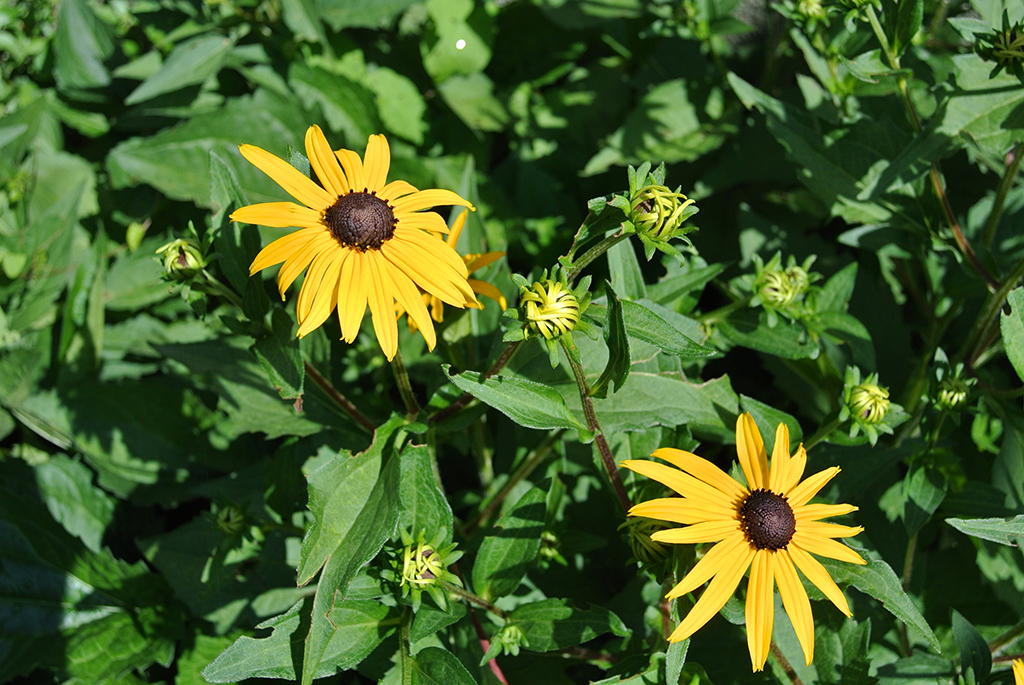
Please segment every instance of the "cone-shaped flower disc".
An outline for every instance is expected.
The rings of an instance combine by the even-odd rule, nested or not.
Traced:
[[[437,205],[473,206],[452,191],[435,189],[420,191],[402,179],[386,183],[390,162],[390,150],[384,135],[371,135],[363,158],[351,150],[332,151],[320,128],[314,125],[306,132],[305,145],[311,168],[319,184],[271,153],[251,145],[240,145],[240,153],[302,204],[290,202],[261,203],[240,208],[230,215],[232,220],[274,227],[292,227],[300,229],[268,244],[251,263],[250,274],[283,263],[277,277],[281,297],[302,271],[306,272],[297,301],[298,334],[301,338],[321,326],[336,309],[343,340],[353,342],[358,334],[365,311],[369,307],[375,334],[385,355],[391,361],[397,350],[396,302],[409,314],[431,349],[437,343],[433,323],[421,296],[421,290],[454,307],[480,306],[467,280],[468,272],[464,260],[439,236],[449,231],[439,214],[423,211]]]
[[[824,568],[811,554],[858,564],[866,563],[858,554],[835,539],[856,536],[863,528],[832,524],[822,520],[857,510],[851,505],[808,504],[812,497],[840,471],[838,467],[829,468],[801,481],[806,463],[806,453],[802,445],[790,456],[788,428],[782,423],[778,427],[770,466],[762,439],[750,414],[740,415],[736,429],[738,457],[747,485],[739,483],[715,465],[691,453],[671,448],[659,449],[652,454],[673,466],[645,460],[626,460],[622,465],[668,486],[682,497],[656,499],[633,506],[629,514],[678,523],[686,527],[658,531],[651,536],[654,541],[669,543],[716,543],[667,596],[671,600],[693,591],[710,580],[701,597],[669,638],[673,642],[687,639],[716,614],[730,598],[749,567],[750,571],[746,599],[747,642],[754,671],[763,670],[771,640],[776,583],[808,664],[813,660],[814,627],[809,599],[797,573],[797,569],[846,615],[851,615],[845,597]]]

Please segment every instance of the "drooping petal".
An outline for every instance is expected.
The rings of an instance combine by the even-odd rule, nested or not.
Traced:
[[[465,225],[468,214],[468,210],[464,209],[457,215],[450,228],[450,232],[446,240],[447,244],[454,248],[456,248],[460,236]]]
[[[745,609],[747,640],[753,671],[761,671],[767,658],[770,643],[774,617],[774,563],[775,555],[765,550],[760,550],[754,553],[748,585]]]
[[[629,516],[637,516],[674,522],[688,525],[704,521],[736,521],[736,512],[735,508],[724,503],[710,506],[705,502],[698,502],[682,497],[670,497],[646,501],[633,506],[629,511]]]
[[[250,276],[262,270],[285,261],[306,245],[315,237],[324,231],[323,227],[312,227],[303,229],[291,233],[275,240],[263,248],[258,254],[250,266]]]
[[[739,530],[739,524],[734,520],[717,520],[713,521],[702,521],[685,527],[662,530],[653,533],[650,538],[658,542],[674,544],[688,544],[718,542],[733,534]]]
[[[291,202],[270,202],[244,206],[231,213],[230,219],[234,221],[277,228],[286,228],[290,227],[301,228],[314,227],[320,225],[320,215],[319,211]]]
[[[240,152],[248,161],[261,170],[297,200],[312,209],[320,211],[330,206],[337,199],[285,161],[259,147],[244,144],[239,146]]]
[[[317,254],[326,250],[341,249],[329,233],[325,232],[321,234],[316,234],[302,247],[294,252],[283,264],[278,274],[278,287],[283,301],[287,289],[299,275],[310,263]]]
[[[686,639],[709,621],[724,605],[732,595],[755,553],[749,545],[743,545],[735,548],[729,558],[723,560],[720,569],[691,610],[669,637],[669,642],[676,642]]]
[[[745,489],[726,473],[710,462],[692,453],[674,448],[662,448],[655,451],[652,456],[662,459],[720,491],[730,503],[743,498],[748,493]]]
[[[786,547],[793,561],[804,576],[813,584],[843,613],[848,617],[852,615],[849,609],[847,601],[841,591],[829,575],[825,568],[809,554],[793,543]]]
[[[305,139],[305,146],[310,164],[317,177],[334,199],[331,204],[340,196],[345,195],[351,192],[351,186],[329,144],[319,126],[313,125],[307,131]]]
[[[679,494],[692,499],[697,503],[718,506],[728,502],[721,491],[681,470],[660,463],[644,460],[625,460],[620,465],[657,481],[669,487]]]
[[[414,212],[438,206],[452,205],[457,206],[463,206],[475,211],[475,207],[456,193],[442,189],[430,189],[420,191],[414,194],[395,200],[394,205],[396,213]]]
[[[741,559],[745,551],[751,548],[741,533],[724,539],[712,547],[687,574],[665,597],[670,600],[677,598],[694,590],[702,585],[718,573],[727,568],[733,560]],[[745,565],[741,571],[747,570]]]
[[[749,413],[745,413],[738,416],[736,428],[736,437],[738,458],[750,491],[768,487],[768,463],[767,456],[761,436],[753,419]]]
[[[393,238],[384,244],[386,246],[392,244],[401,245],[405,247],[413,247],[418,250],[425,251],[432,256],[432,265],[437,266],[444,265],[465,278],[469,274],[464,261],[456,251],[437,236],[423,231],[410,229],[400,224],[395,229]]]
[[[332,254],[325,269],[320,283],[316,290],[305,317],[300,323],[298,337],[303,337],[322,325],[330,315],[336,305],[337,299],[337,289],[339,272],[343,264],[352,253],[351,251],[339,250]]]
[[[369,136],[364,159],[364,171],[366,175],[366,188],[372,192],[384,189],[390,165],[390,148],[384,135],[374,134]]]
[[[393,285],[378,263],[380,256],[379,251],[367,251],[365,265],[369,273],[370,287],[367,296],[374,331],[386,358],[391,361],[397,352],[398,342],[397,322],[394,313]]]
[[[809,477],[794,488],[786,495],[790,506],[795,508],[805,505],[836,475],[840,472],[839,467],[831,467]]]
[[[470,278],[467,281],[473,291],[477,294],[491,299],[497,302],[503,310],[508,308],[507,302],[502,293],[497,287],[489,283]]]
[[[814,640],[814,626],[810,603],[806,592],[798,576],[791,557],[787,549],[781,549],[777,551],[778,558],[775,567],[775,576],[784,607],[795,631],[805,657],[805,663],[809,665],[813,662]]]
[[[793,544],[808,552],[821,556],[859,565],[866,564],[865,560],[853,550],[845,545],[833,539],[798,530],[791,539]],[[859,528],[852,528],[849,536],[855,535],[863,530]],[[833,525],[831,524],[817,524],[821,525]],[[846,534],[841,537],[848,537]],[[840,528],[848,528],[844,526]]]
[[[489,265],[497,261],[507,254],[503,251],[494,251],[482,254],[475,255],[470,259],[468,254],[466,263],[468,272],[472,273]]]
[[[385,243],[380,250],[382,254],[411,278],[419,288],[438,297],[446,303],[460,308],[477,301],[465,277],[443,262],[439,264],[442,259],[447,259],[442,250],[455,252],[440,240],[420,233],[428,242],[423,242],[416,238],[410,238],[408,234],[417,232],[401,233],[397,231],[395,237]]]
[[[357,336],[367,304],[367,287],[364,282],[363,265],[365,253],[353,252],[343,265],[339,275],[337,289],[337,312],[343,340],[349,343],[353,342]]]
[[[377,263],[388,275],[394,287],[393,293],[397,302],[415,324],[416,328],[423,336],[427,344],[428,349],[433,350],[436,344],[436,334],[428,311],[423,301],[421,294],[411,280],[402,270],[395,266],[385,258],[377,256]]]

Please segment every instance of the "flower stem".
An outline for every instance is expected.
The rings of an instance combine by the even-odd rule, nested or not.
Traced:
[[[376,425],[339,391],[307,361],[304,361],[305,372],[335,403],[369,433],[375,433]]]
[[[412,419],[416,417],[420,411],[420,407],[413,392],[407,370],[404,364],[400,349],[396,349],[396,353],[391,362],[391,367],[393,372],[401,395],[406,407],[408,418]]]
[[[238,294],[223,284],[205,268],[201,272],[207,283],[211,293],[224,297],[239,309],[243,309],[243,304]]]
[[[1017,639],[1024,633],[1024,620],[1016,624],[1006,631],[994,639],[989,643],[990,651],[994,653]]]
[[[438,579],[435,583],[443,588],[449,593],[478,606],[503,619],[507,617],[506,613],[501,609],[480,597],[452,583]]]
[[[628,513],[632,505],[626,491],[609,446],[602,432],[594,410],[589,388],[583,368],[573,357],[566,342],[560,337],[560,343],[569,361],[576,379],[583,409],[588,429],[595,433],[594,441],[609,479],[624,513]]]
[[[784,656],[773,639],[770,644],[770,649],[771,653],[779,663],[788,678],[793,685],[802,685],[802,682],[787,659]]]
[[[805,450],[809,450],[814,446],[829,436],[841,423],[837,413],[834,417],[821,427],[809,438],[805,441],[804,446]]]
[[[966,360],[968,367],[973,367],[974,362],[984,350],[986,337],[989,330],[1004,304],[1009,293],[1024,275],[1024,259],[1016,265],[1014,270],[993,293],[990,293],[980,312],[970,333],[967,338],[968,343],[954,361],[954,363]]]
[[[615,245],[628,237],[627,233],[620,232],[604,238],[589,249],[574,262],[567,275],[567,281],[570,286],[575,279],[582,271],[588,265]]]
[[[1001,217],[1006,197],[1012,188],[1024,155],[1024,142],[1020,142],[1012,153],[1012,160],[999,184],[994,202],[983,231],[982,238],[983,243],[987,248],[991,246],[997,226]]]
[[[439,423],[449,418],[463,409],[474,397],[471,393],[465,392],[454,401],[446,407],[433,414],[427,421],[431,425]],[[489,370],[480,377],[481,382],[500,372],[510,360],[523,341],[512,341],[505,349]]]
[[[400,653],[402,680],[402,685],[413,685],[414,680],[413,677],[414,663],[411,654],[411,640],[410,635],[413,616],[412,608],[406,605],[402,617],[400,631]]]

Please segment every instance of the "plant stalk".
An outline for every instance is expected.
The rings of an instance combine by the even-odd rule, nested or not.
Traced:
[[[376,429],[376,425],[339,391],[307,361],[304,361],[305,372],[314,382],[322,390],[344,411],[369,433],[373,434]]]
[[[442,422],[460,411],[475,398],[471,393],[464,392],[453,402],[429,417],[428,423],[432,425]],[[509,343],[505,349],[489,370],[480,377],[481,382],[500,372],[510,360],[523,341],[514,341]]]
[[[1021,160],[1024,159],[1024,140],[1013,149],[1012,159],[1000,181],[992,209],[987,219],[982,235],[983,244],[987,247],[991,247],[995,232],[1001,217],[1007,195],[1012,188],[1021,164]]]
[[[391,367],[395,377],[400,393],[405,404],[408,418],[413,419],[417,416],[420,411],[420,406],[413,392],[407,370],[404,364],[400,349],[396,349],[396,353],[394,357],[391,361]]]

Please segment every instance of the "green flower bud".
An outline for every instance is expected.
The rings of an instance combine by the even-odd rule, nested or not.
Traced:
[[[232,536],[240,534],[244,530],[246,523],[246,517],[244,511],[238,506],[233,504],[229,504],[219,509],[217,513],[216,522],[219,530],[226,535]]]
[[[393,558],[391,565],[392,569],[386,572],[386,577],[393,582],[397,582],[402,589],[402,597],[411,596],[414,610],[419,608],[422,592],[427,592],[441,609],[446,609],[448,602],[448,588],[452,586],[461,587],[462,583],[454,573],[448,571],[448,567],[462,556],[461,552],[455,550],[457,544],[453,543],[441,546],[442,536],[439,532],[431,541],[425,541],[424,533],[420,532],[415,539],[406,530],[400,530],[403,547],[399,558]]]
[[[543,336],[546,340],[551,340],[570,332],[580,323],[581,306],[577,297],[567,285],[556,280],[549,279],[542,282],[535,282],[531,287],[521,289],[520,305],[527,327],[531,332]]]
[[[169,279],[182,281],[190,279],[206,266],[206,262],[199,244],[192,240],[186,239],[177,239],[159,248],[155,253],[162,257],[163,266],[165,274]]]
[[[890,405],[888,390],[868,381],[853,387],[847,405],[852,416],[860,422],[868,424],[877,424],[885,417]]]
[[[503,653],[518,656],[521,647],[529,647],[528,642],[525,635],[520,627],[513,623],[506,623],[494,637],[492,641],[496,647]]]
[[[672,191],[667,186],[651,184],[639,189],[630,200],[630,220],[639,232],[655,240],[668,240],[681,225],[693,213],[684,211],[695,202],[681,193]]]
[[[771,268],[760,273],[757,280],[757,291],[763,302],[776,307],[783,307],[790,304],[796,299],[800,292],[785,271]]]
[[[970,391],[970,384],[966,381],[958,377],[947,376],[939,384],[936,399],[937,403],[942,407],[949,410],[958,410],[966,401]]]
[[[650,536],[655,532],[669,528],[671,525],[663,521],[639,517],[631,517],[619,526],[619,530],[625,529],[628,535],[628,542],[632,552],[633,558],[644,566],[657,566],[670,557],[672,552],[669,547],[653,540]]]
[[[976,52],[984,59],[997,63],[990,76],[994,76],[1004,69],[1013,74],[1024,82],[1024,25],[1020,22],[1010,25],[1007,11],[1004,9],[1002,21],[1002,30],[979,37],[979,41],[975,48]]]
[[[798,12],[805,17],[809,19],[823,19],[825,16],[825,10],[820,0],[800,0],[797,7]]]

